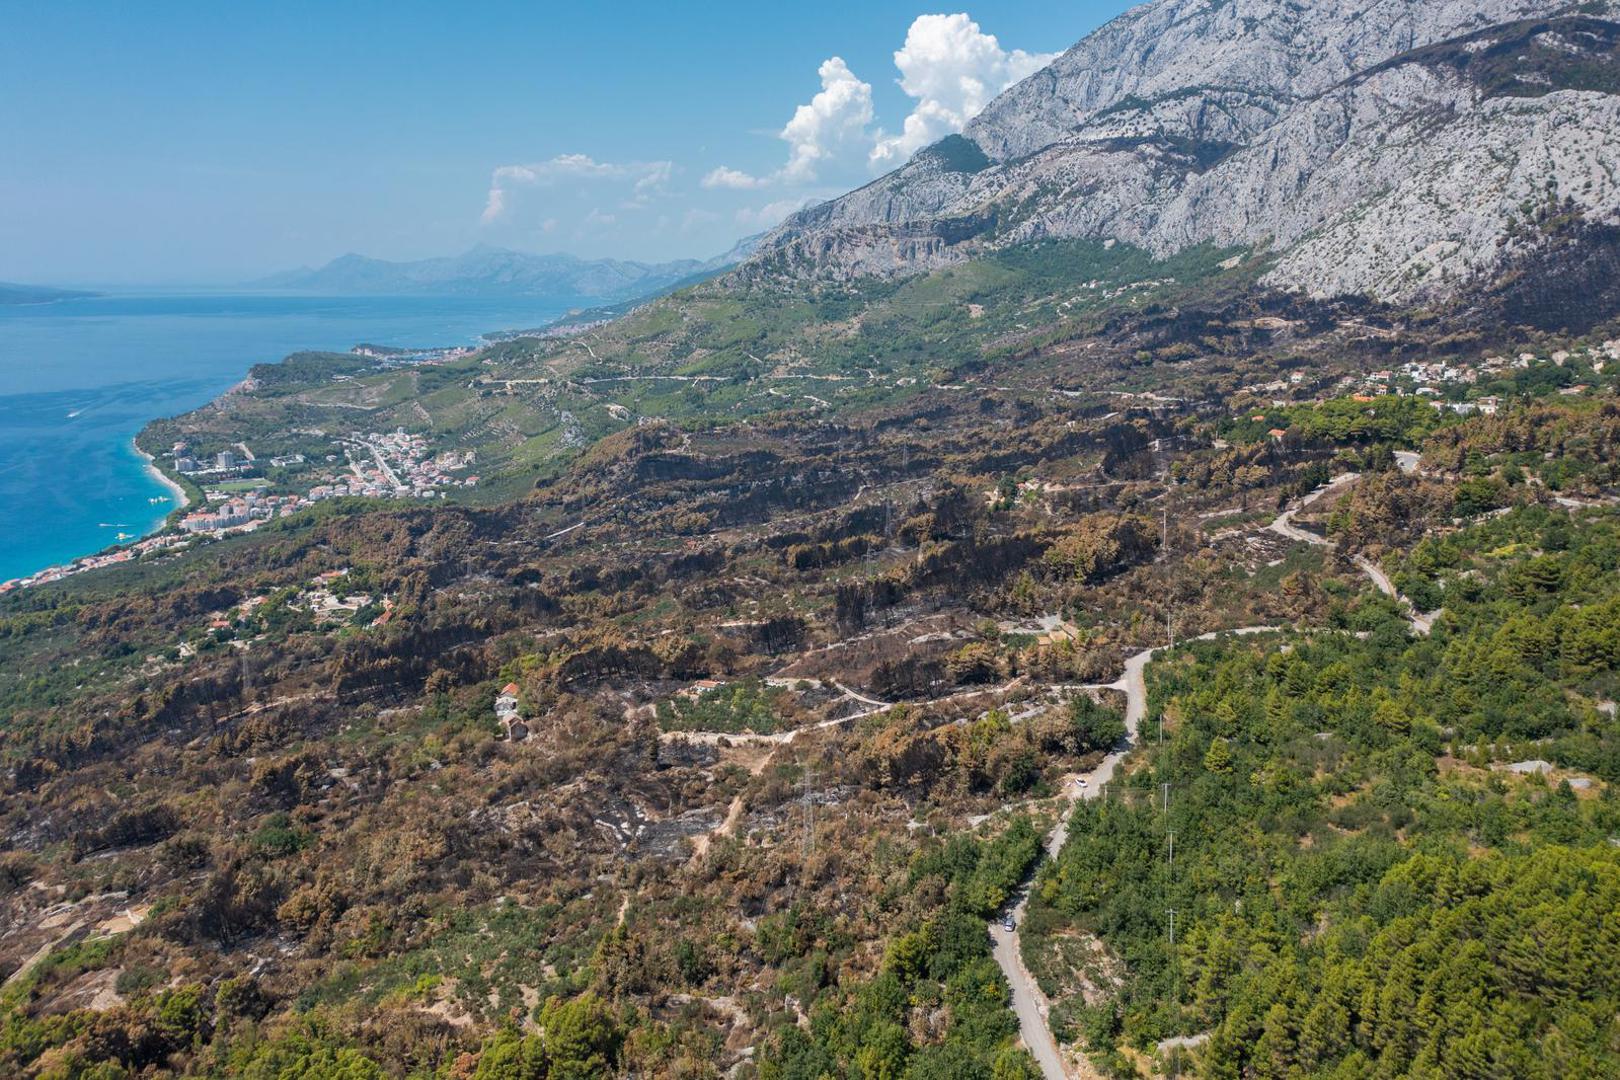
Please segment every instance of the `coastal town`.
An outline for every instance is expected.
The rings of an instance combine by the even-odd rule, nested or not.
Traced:
[[[26,588],[58,581],[82,572],[114,566],[144,557],[172,553],[190,546],[193,538],[171,532],[163,532],[136,542],[75,560],[71,564],[49,567],[28,576],[0,582],[0,595]]]
[[[177,526],[185,532],[221,534],[254,529],[264,521],[285,517],[323,501],[342,497],[440,499],[452,488],[475,488],[480,477],[467,473],[477,459],[474,451],[450,451],[433,455],[425,437],[399,429],[391,433],[355,433],[337,439],[322,468],[302,468],[310,464],[302,453],[268,459],[271,469],[298,468],[298,475],[319,478],[301,491],[276,492],[271,481],[265,478],[258,459],[244,442],[202,461],[187,442],[176,442],[170,452],[176,471],[202,488],[208,504],[182,517]]]
[[[171,502],[176,508],[158,529],[140,540],[120,531],[116,546],[0,583],[0,595],[61,580],[74,575],[146,558],[174,555],[198,543],[255,530],[271,520],[288,517],[324,501],[349,498],[430,500],[479,487],[476,449],[433,450],[426,436],[397,427],[394,431],[329,434],[325,429],[291,432],[298,439],[317,442],[326,452],[284,451],[261,455],[239,434],[228,443],[205,446],[190,439],[177,439],[160,462],[138,448],[150,476],[171,493],[147,500],[154,506]],[[473,356],[481,346],[410,348],[359,343],[348,354],[371,361],[378,370],[444,365]]]
[[[480,478],[469,471],[477,464],[475,450],[433,452],[424,436],[397,429],[392,432],[353,433],[333,439],[332,452],[320,463],[310,463],[302,453],[262,459],[244,441],[205,456],[188,442],[177,441],[167,455],[169,468],[203,493],[204,503],[171,520],[155,535],[20,578],[0,582],[0,595],[145,557],[176,553],[196,542],[254,530],[271,520],[287,517],[325,501],[342,498],[443,500],[450,491],[477,488]],[[310,478],[295,490],[279,491],[265,473],[269,470],[291,470],[294,476]],[[154,465],[153,469],[187,510],[186,490]]]

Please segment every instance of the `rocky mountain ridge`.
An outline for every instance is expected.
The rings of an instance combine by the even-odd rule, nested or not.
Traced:
[[[1267,283],[1316,295],[1363,294],[1394,301],[1435,294],[1487,273],[1537,243],[1541,226],[1572,214],[1598,224],[1620,219],[1620,24],[1613,0],[1573,5],[1561,0],[1313,0],[1159,0],[1121,16],[991,103],[961,134],[922,151],[908,165],[840,199],[800,212],[764,239],[752,265],[755,270],[847,276],[903,274],[954,262],[991,248],[1052,238],[1116,239],[1164,255],[1200,244],[1266,249],[1275,260]]]

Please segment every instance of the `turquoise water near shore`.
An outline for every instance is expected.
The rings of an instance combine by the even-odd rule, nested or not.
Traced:
[[[149,474],[131,441],[149,420],[199,407],[242,379],[252,365],[305,349],[345,350],[358,343],[424,347],[473,343],[484,332],[541,326],[561,315],[561,305],[540,300],[404,297],[333,298],[244,294],[129,294],[25,306],[0,306],[0,582],[98,551],[116,542],[118,532],[140,536],[158,526],[173,507],[172,493]]]

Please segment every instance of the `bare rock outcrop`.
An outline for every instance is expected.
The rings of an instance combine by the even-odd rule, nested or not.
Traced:
[[[905,166],[852,193],[797,214],[763,240],[749,270],[835,277],[909,274],[1008,245],[1053,238],[1118,240],[1164,255],[1203,244],[1265,250],[1274,258],[1269,283],[1318,295],[1362,294],[1393,301],[1438,294],[1495,269],[1539,243],[1548,221],[1578,217],[1595,225],[1620,221],[1620,4],[1610,0],[1577,4],[1552,0],[1160,0],[1128,12],[992,102],[964,131],[922,151]]]

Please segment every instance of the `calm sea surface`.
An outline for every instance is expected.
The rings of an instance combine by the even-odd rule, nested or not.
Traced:
[[[244,377],[250,366],[305,349],[345,350],[358,343],[424,347],[473,343],[482,332],[540,326],[560,315],[560,306],[537,300],[395,297],[336,298],[206,294],[110,295],[43,305],[0,306],[0,582],[100,550],[115,542],[118,532],[141,535],[157,526],[173,507],[167,490],[148,474],[130,442],[146,421],[199,407]]]

